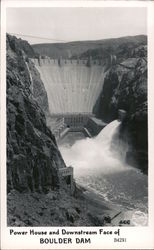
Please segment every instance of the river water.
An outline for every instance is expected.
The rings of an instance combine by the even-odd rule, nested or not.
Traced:
[[[128,148],[126,144],[122,144],[117,138],[118,132],[119,132],[120,122],[116,120],[107,125],[95,138],[86,138],[80,133],[71,133],[61,142],[60,149],[67,166],[71,165],[74,169],[74,175],[76,182],[88,189],[100,194],[104,200],[108,202],[119,206],[129,213],[129,217],[132,221],[131,225],[140,226],[146,226],[148,222],[148,178],[138,170],[126,164],[124,159]]]

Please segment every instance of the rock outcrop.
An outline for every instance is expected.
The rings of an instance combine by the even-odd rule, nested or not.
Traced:
[[[121,54],[117,58],[117,62],[111,66],[106,75],[102,92],[94,108],[94,111],[98,117],[102,119],[107,122],[117,119],[118,115],[118,109],[124,109],[127,113],[126,117],[122,123],[121,130],[121,138],[127,141],[131,147],[131,151],[127,152],[127,162],[139,168],[144,172],[147,173],[148,169],[148,139],[147,116],[147,49],[145,45],[144,46],[140,46],[130,50],[128,58],[125,53],[123,59]]]
[[[43,84],[39,78],[39,74],[32,63],[28,61],[27,55],[30,56],[35,54],[30,45],[26,42],[11,36],[7,34],[7,180],[8,178],[7,187],[7,191],[10,192],[13,188],[21,192],[33,191],[46,192],[59,186],[58,168],[65,167],[65,164],[57,147],[55,139],[51,132],[46,125],[46,120],[44,112],[48,112],[48,105],[47,96]]]

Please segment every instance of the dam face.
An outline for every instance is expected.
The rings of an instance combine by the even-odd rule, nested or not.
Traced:
[[[48,120],[48,124],[51,129],[57,138],[60,137],[61,133],[68,128],[75,128],[79,131],[89,123],[89,119],[91,119],[94,115],[92,114],[93,108],[98,98],[103,86],[105,73],[105,67],[102,61],[98,60],[72,60],[58,59],[56,60],[48,58],[44,59],[40,58],[38,59],[31,59],[35,65],[40,74],[41,79],[43,82],[48,95],[49,109],[51,117]]]
[[[48,95],[49,107],[50,113],[54,115],[58,114],[73,113],[92,113],[93,108],[102,88],[104,80],[104,68],[100,61],[91,61],[89,66],[87,66],[87,60],[65,60],[37,59],[33,59],[33,61],[40,74],[42,80],[45,86]]]

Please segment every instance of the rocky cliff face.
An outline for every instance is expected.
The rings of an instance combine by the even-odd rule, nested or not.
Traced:
[[[45,192],[59,186],[58,172],[58,168],[66,166],[57,147],[55,139],[51,132],[47,127],[44,112],[48,112],[48,107],[47,96],[45,90],[37,72],[32,63],[28,61],[28,56],[34,55],[33,50],[28,43],[14,37],[7,35],[7,164],[8,192],[14,189],[21,191],[41,191]]]
[[[127,111],[127,115],[122,124],[121,129],[121,138],[127,141],[132,146],[131,151],[128,152],[127,157],[127,162],[139,168],[147,174],[148,168],[148,152],[147,154],[148,149],[147,114],[147,47],[141,45],[133,49],[129,49],[122,58],[122,52],[118,55],[116,60],[111,66],[106,75],[102,92],[99,99],[94,107],[94,111],[98,117],[102,119],[107,122],[109,122],[118,117],[118,109],[123,109]]]

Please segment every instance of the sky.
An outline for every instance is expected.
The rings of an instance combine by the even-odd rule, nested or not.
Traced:
[[[6,29],[8,33],[20,34],[34,36],[38,38],[36,38],[25,36],[16,36],[28,41],[31,44],[40,43],[63,42],[75,41],[88,40],[96,40],[108,38],[113,38],[125,36],[130,36],[142,34],[146,34],[147,32],[146,28],[147,24],[146,21],[147,17],[146,12],[146,8],[142,7],[108,7],[90,8],[86,7],[80,8],[65,7],[61,8],[35,8],[30,7],[28,8],[7,8],[7,14]],[[48,38],[52,40],[50,40],[40,38]]]

